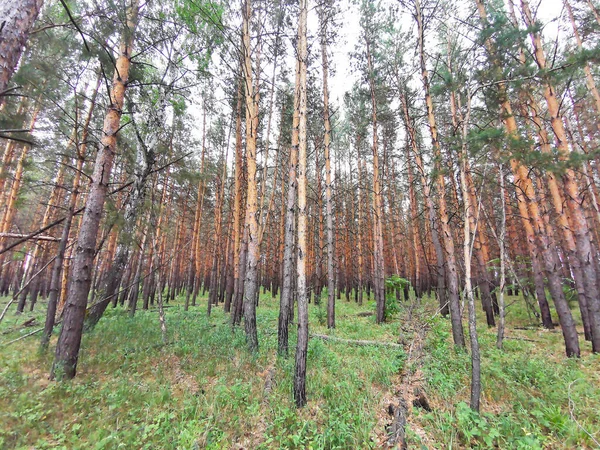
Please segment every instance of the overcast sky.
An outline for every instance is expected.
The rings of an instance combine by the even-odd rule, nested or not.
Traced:
[[[360,34],[360,26],[358,6],[352,4],[347,0],[341,0],[340,4],[343,11],[341,15],[341,26],[338,40],[330,49],[336,72],[332,77],[330,84],[331,97],[338,105],[342,102],[344,93],[350,88],[356,77],[352,72],[350,54],[354,49]],[[545,24],[544,32],[545,42],[556,38],[558,34],[558,23],[557,18],[561,15],[563,7],[562,0],[530,0],[532,10],[537,13],[538,20]],[[413,28],[413,19],[406,14],[402,14],[398,19],[402,25],[403,29],[407,31]],[[309,16],[309,28],[315,33],[317,29],[317,21],[316,11],[312,10]],[[474,0],[466,0],[463,6],[475,9]],[[515,0],[516,11],[519,11],[519,0]],[[395,0],[386,0],[391,3]]]

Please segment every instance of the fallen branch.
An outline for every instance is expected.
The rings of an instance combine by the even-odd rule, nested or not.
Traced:
[[[9,334],[19,330],[23,328],[35,326],[36,318],[30,318],[21,325],[16,327],[13,327],[3,331],[2,334]]]
[[[392,404],[388,405],[388,413],[394,418],[388,429],[388,441],[387,443],[388,447],[398,448],[402,450],[406,450],[407,446],[405,429],[407,421],[408,409],[406,403],[403,398],[400,398],[398,407]]]
[[[43,327],[29,333],[25,335],[10,341],[3,345],[6,346],[26,338],[39,332],[43,330],[44,329]]]
[[[517,337],[506,337],[503,339],[513,340],[517,340],[531,342],[540,342],[537,340],[527,338]]]
[[[364,340],[355,340],[339,338],[331,336],[325,335],[315,334],[311,334],[309,337],[338,342],[354,345],[365,346],[373,345],[374,346],[382,346],[398,348],[404,348],[401,344],[389,342],[376,341]]]

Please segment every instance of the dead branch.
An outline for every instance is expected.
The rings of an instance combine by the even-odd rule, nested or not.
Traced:
[[[29,237],[29,235],[14,233],[0,233],[0,237],[15,238],[20,238],[33,239],[33,237]],[[57,242],[61,240],[60,239],[52,236],[37,236],[34,240],[49,241]]]
[[[354,345],[365,346],[371,346],[369,345],[378,346],[382,346],[398,348],[402,348],[404,347],[400,344],[389,342],[376,341],[364,340],[355,340],[339,338],[331,336],[325,335],[315,334],[311,334],[310,337],[315,338]]]

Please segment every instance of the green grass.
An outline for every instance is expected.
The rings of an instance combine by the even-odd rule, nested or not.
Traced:
[[[171,344],[162,348],[157,311],[139,311],[132,320],[121,309],[109,310],[95,330],[84,336],[76,379],[65,383],[47,382],[52,354],[40,356],[37,351],[38,338],[31,337],[0,349],[0,447],[13,448],[190,448],[269,448],[374,448],[384,429],[377,430],[377,414],[382,396],[392,388],[391,378],[401,369],[403,351],[372,347],[357,347],[314,339],[309,342],[307,391],[309,398],[308,407],[298,411],[294,406],[292,395],[293,359],[295,344],[295,326],[291,326],[290,359],[276,358],[278,301],[263,295],[258,312],[260,351],[256,357],[248,354],[242,329],[233,332],[221,308],[213,309],[213,316],[207,321],[205,302],[187,312],[179,305],[167,309],[167,323]],[[360,310],[355,304],[339,301],[337,310],[338,328],[333,332],[339,337],[395,341],[397,323],[376,327],[372,317],[355,317]],[[328,333],[317,317],[322,307],[310,306],[311,333]],[[0,328],[6,331],[24,322],[31,314],[16,317],[10,314]],[[273,371],[274,386],[265,399],[264,386],[269,368]],[[28,328],[1,336],[4,343],[32,330]],[[41,308],[32,315],[43,321]],[[362,310],[375,307],[366,304]]]
[[[430,431],[434,448],[447,448],[450,442],[471,448],[542,449],[597,448],[596,442],[586,433],[591,433],[596,441],[600,440],[600,355],[591,354],[591,345],[581,337],[582,359],[567,359],[564,355],[564,346],[560,330],[528,329],[524,331],[514,327],[530,325],[523,303],[516,298],[509,298],[508,305],[506,340],[501,351],[496,348],[496,328],[487,328],[483,312],[478,312],[478,336],[480,341],[482,362],[482,396],[481,415],[473,413],[469,408],[470,357],[468,353],[454,350],[447,321],[438,317],[431,321],[423,370],[436,407],[432,413],[420,413],[417,420],[424,429]]]
[[[308,352],[307,407],[297,411],[293,404],[292,389],[295,326],[291,327],[290,358],[276,358],[278,301],[264,294],[257,309],[260,350],[254,357],[246,351],[243,328],[232,332],[226,315],[217,307],[209,321],[206,317],[206,299],[185,313],[179,301],[166,310],[170,344],[162,347],[157,311],[139,311],[132,320],[121,308],[110,309],[94,331],[84,336],[76,379],[62,384],[46,380],[53,354],[38,354],[39,334],[7,346],[7,342],[35,328],[17,329],[27,318],[36,317],[43,324],[44,306],[42,301],[35,312],[16,317],[10,311],[0,328],[0,355],[0,448],[82,448],[215,449],[243,448],[354,449],[381,448],[389,418],[385,409],[395,394],[407,357],[402,350],[371,346],[361,347],[311,338]],[[507,339],[503,351],[495,349],[495,330],[480,326],[484,387],[481,416],[471,412],[466,404],[469,394],[469,356],[453,349],[448,320],[435,316],[433,303],[425,300],[412,316],[425,318],[430,326],[422,362],[423,384],[434,410],[431,414],[414,409],[408,431],[410,448],[574,448],[593,448],[593,441],[582,428],[600,438],[600,401],[599,358],[585,344],[581,360],[564,359],[560,332],[512,329],[529,321],[519,302],[509,310],[507,335],[536,341]],[[403,324],[404,307],[391,322],[376,327],[373,316],[359,317],[360,312],[375,309],[371,301],[361,307],[343,300],[337,301],[337,328],[330,333],[341,338],[408,342],[412,335]],[[310,305],[310,333],[326,334],[324,305]],[[271,372],[274,384],[267,396],[263,387]],[[570,416],[569,397],[574,404],[573,415],[581,427]],[[8,299],[0,299],[1,308]]]

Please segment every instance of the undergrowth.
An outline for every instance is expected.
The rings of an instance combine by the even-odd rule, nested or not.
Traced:
[[[65,383],[48,382],[47,377],[53,354],[39,355],[37,350],[38,339],[33,337],[0,348],[0,448],[107,448],[181,448],[295,448],[299,449],[376,448],[378,439],[375,414],[383,394],[393,388],[391,379],[401,368],[404,352],[382,347],[354,347],[341,343],[311,339],[309,343],[307,390],[310,403],[300,411],[295,408],[292,396],[295,338],[295,324],[290,327],[290,357],[276,358],[278,301],[266,295],[261,297],[257,320],[259,329],[260,353],[252,357],[246,350],[243,329],[232,330],[222,308],[215,308],[209,321],[206,316],[205,298],[200,300],[201,306],[185,312],[179,302],[166,309],[169,344],[162,347],[157,311],[139,311],[132,320],[122,309],[109,310],[95,329],[84,336],[76,379]],[[330,333],[343,338],[395,341],[397,324],[374,325],[374,317],[357,317],[356,313],[373,307],[367,304],[360,310],[355,304],[338,301],[337,328]],[[42,323],[43,310],[16,317],[10,315],[0,327],[4,330],[13,329],[33,315]],[[317,318],[319,307],[310,304],[311,332],[328,334]],[[2,335],[3,343],[32,330],[28,328]],[[273,387],[267,395],[264,388],[268,372],[272,371]]]
[[[315,339],[309,340],[307,390],[309,404],[299,411],[293,406],[292,387],[296,325],[290,327],[290,357],[276,357],[278,300],[262,294],[257,312],[260,352],[254,357],[246,351],[243,329],[232,330],[223,309],[214,307],[211,319],[206,318],[206,298],[186,313],[180,299],[166,309],[169,343],[163,346],[156,310],[139,311],[132,320],[123,309],[109,309],[97,328],[84,336],[76,379],[61,384],[47,380],[53,354],[38,354],[38,334],[7,346],[7,342],[33,330],[19,326],[33,316],[43,324],[44,302],[32,313],[15,316],[10,312],[0,327],[0,448],[110,449],[114,448],[167,449],[274,449],[357,449],[380,448],[385,440],[385,423],[389,423],[386,399],[394,398],[400,373],[413,368],[405,367],[406,355],[403,350],[372,346],[355,347],[345,343]],[[503,351],[495,348],[495,329],[488,329],[479,314],[483,385],[482,414],[476,414],[468,408],[470,359],[467,353],[453,349],[449,321],[439,316],[431,299],[409,308],[403,301],[389,310],[392,315],[384,325],[375,325],[372,300],[360,307],[353,302],[337,300],[335,330],[326,330],[325,304],[310,305],[310,332],[352,339],[410,343],[411,333],[407,317],[424,319],[429,327],[421,366],[425,389],[434,411],[412,410],[407,431],[411,448],[495,448],[518,449],[593,448],[600,437],[600,398],[599,359],[585,343],[581,360],[564,358],[560,332],[534,328],[517,298],[509,299],[508,329]]]
[[[484,314],[478,314],[478,333],[480,341],[482,364],[482,395],[481,414],[474,413],[469,407],[470,356],[466,352],[455,349],[452,343],[448,320],[438,316],[431,320],[423,371],[436,408],[430,413],[419,413],[418,422],[431,433],[433,448],[465,447],[474,448],[530,449],[550,449],[597,448],[597,442],[600,438],[600,357],[591,353],[591,346],[581,339],[583,358],[569,359],[565,357],[560,330],[544,330],[527,322],[527,316],[521,304],[511,302],[507,317],[508,326],[502,351],[496,348],[496,328],[486,328]]]

